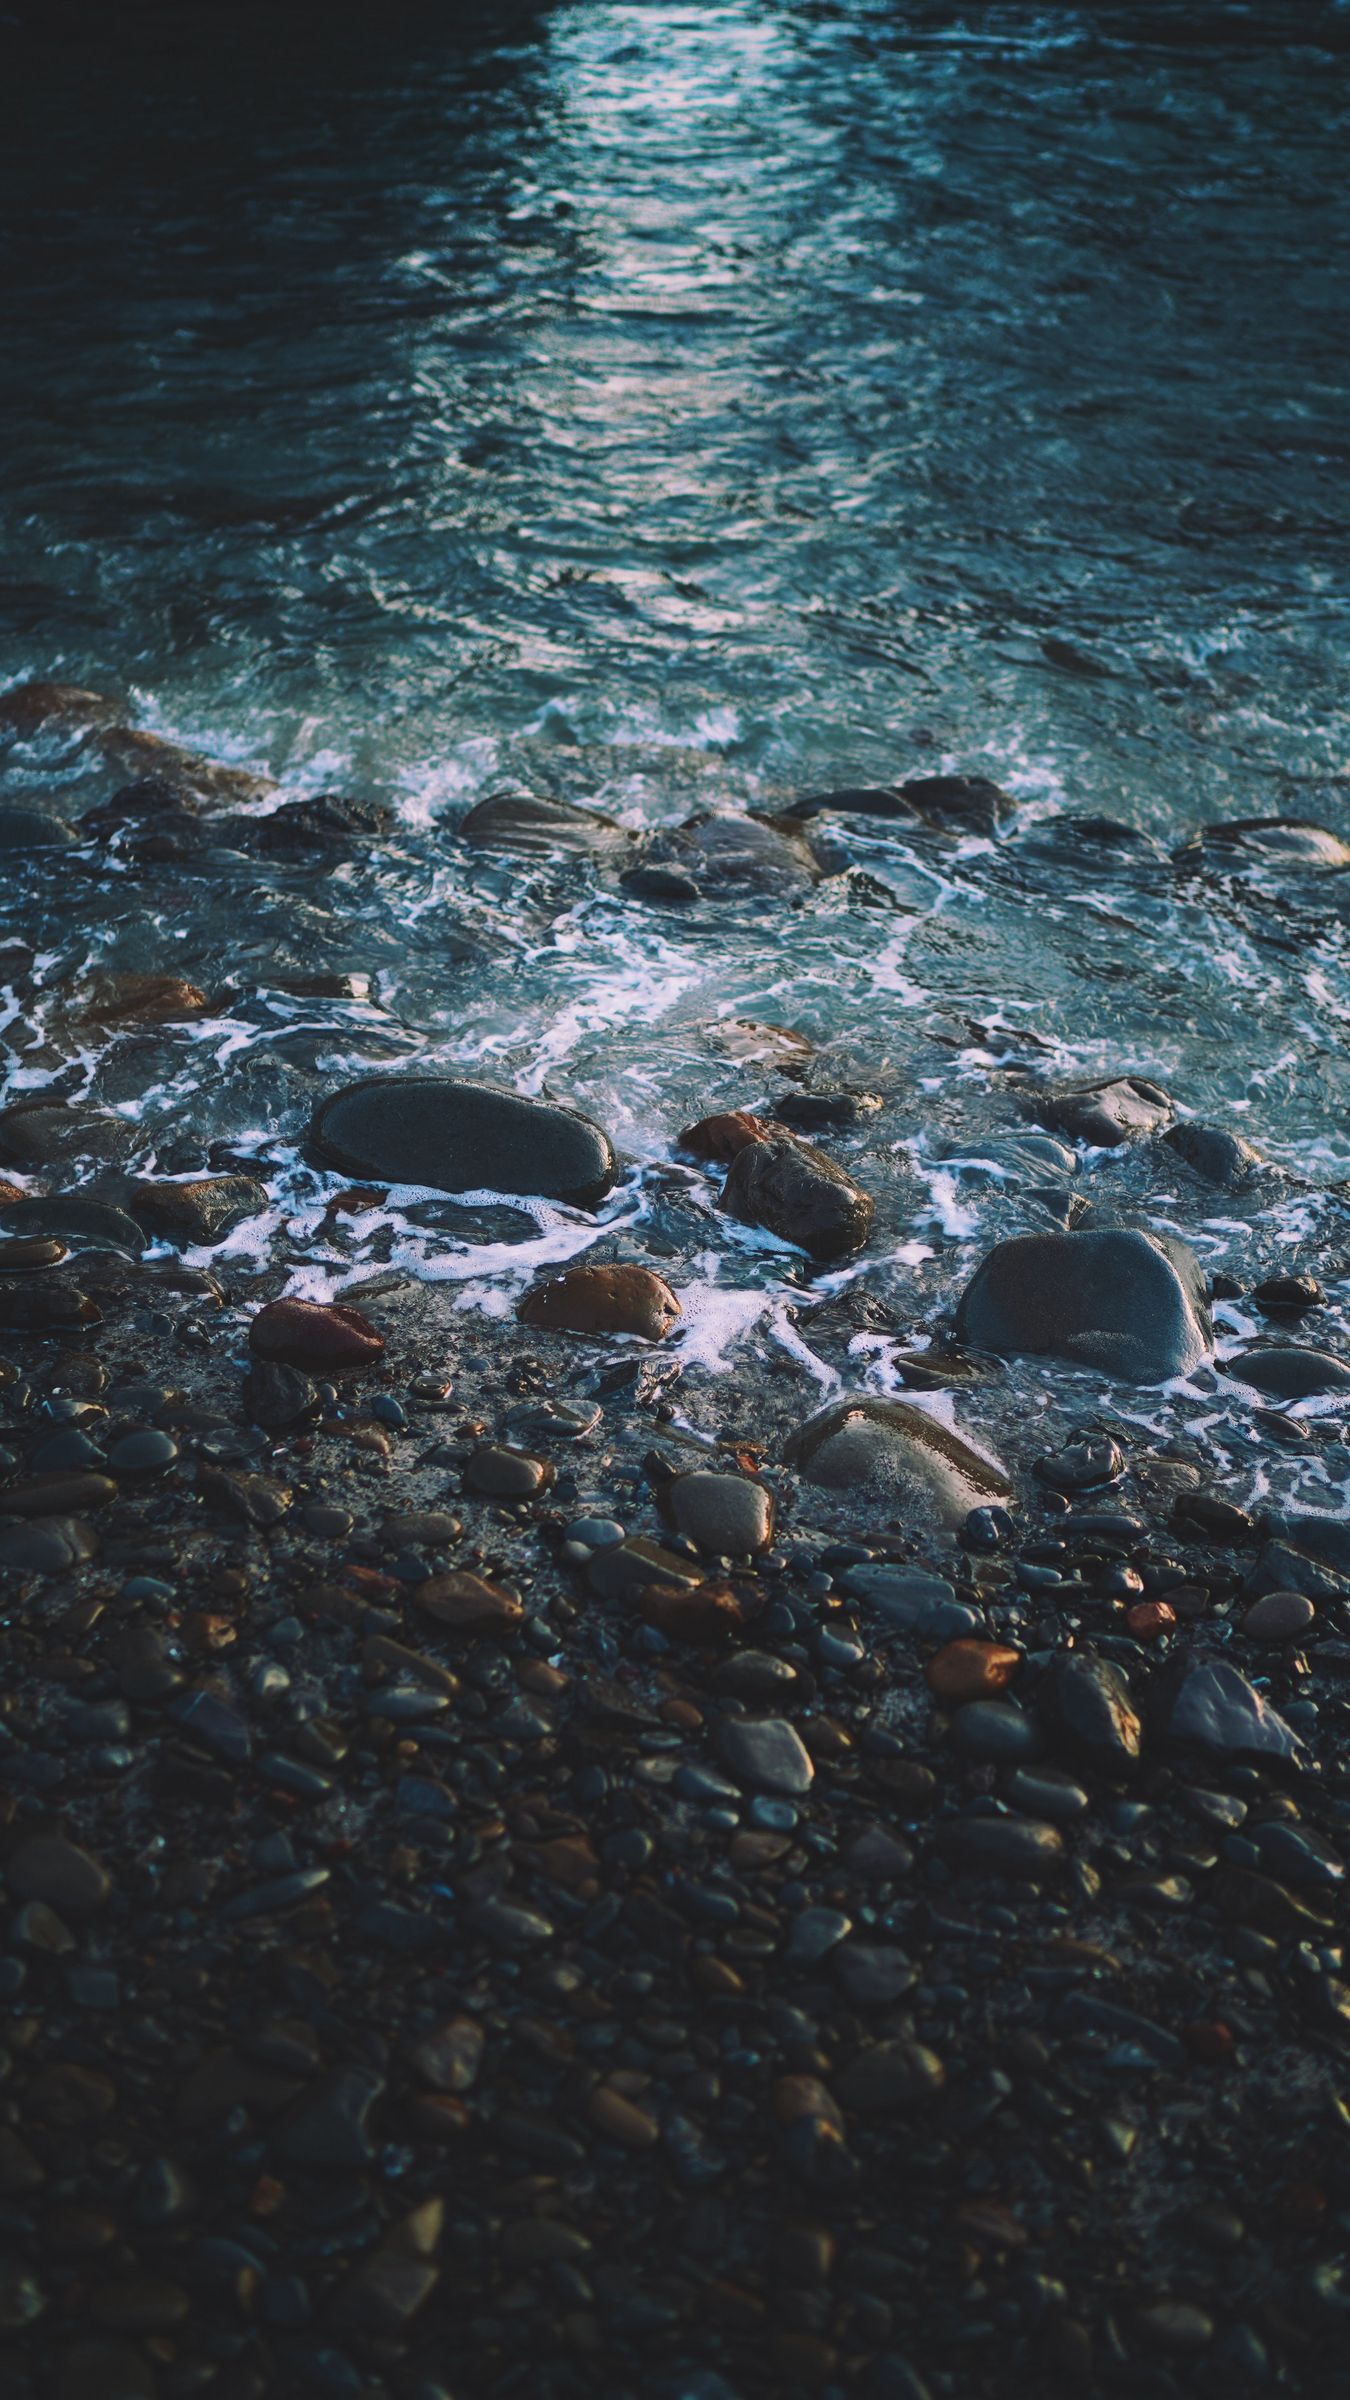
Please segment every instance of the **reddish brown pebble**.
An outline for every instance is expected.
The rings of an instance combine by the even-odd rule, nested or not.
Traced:
[[[249,1328],[249,1346],[256,1356],[300,1367],[317,1367],[332,1372],[346,1371],[375,1362],[385,1350],[385,1340],[358,1310],[338,1304],[326,1305],[295,1299],[280,1299],[263,1306]]]
[[[688,1127],[679,1136],[678,1147],[690,1155],[709,1163],[727,1164],[747,1146],[772,1138],[778,1130],[748,1111],[737,1111],[712,1115]]]
[[[669,1638],[700,1647],[711,1646],[744,1632],[746,1619],[744,1607],[734,1592],[724,1584],[705,1583],[689,1588],[659,1584],[646,1585],[635,1596],[636,1607],[644,1620]]]
[[[1023,1656],[1017,1649],[989,1642],[963,1638],[948,1643],[927,1663],[926,1680],[934,1696],[945,1703],[955,1704],[993,1697],[1004,1690],[1017,1674]]]
[[[1177,1619],[1175,1609],[1163,1600],[1138,1603],[1127,1610],[1125,1620],[1127,1631],[1135,1639],[1144,1643],[1156,1640],[1176,1627]]]
[[[655,1272],[633,1264],[608,1267],[579,1267],[527,1292],[516,1311],[522,1323],[543,1329],[591,1334],[627,1334],[655,1341],[665,1337],[681,1314],[680,1302],[667,1283]]]
[[[1222,2064],[1230,2061],[1235,2049],[1235,2037],[1227,2024],[1218,2020],[1192,2022],[1181,2029],[1181,2038],[1190,2056],[1200,2063]]]
[[[413,1588],[413,1605],[452,1631],[464,1634],[506,1632],[521,1620],[524,1612],[520,1600],[491,1582],[466,1572],[458,1572],[431,1578]]]
[[[210,1005],[203,989],[175,976],[123,975],[111,978],[92,998],[84,1013],[87,1020],[98,1022],[171,1022],[203,1013]]]
[[[607,2085],[601,2085],[591,2094],[587,2104],[587,2112],[594,2127],[608,2139],[628,2149],[648,2149],[658,2141],[660,2129],[656,2121],[624,2094]]]

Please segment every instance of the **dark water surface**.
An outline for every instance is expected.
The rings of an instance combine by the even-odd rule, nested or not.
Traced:
[[[394,830],[343,855],[267,863],[226,845],[212,867],[137,873],[7,854],[7,924],[44,952],[48,1001],[12,1040],[12,1088],[86,1092],[147,1126],[163,1169],[192,1166],[208,1141],[293,1138],[318,1090],[371,1064],[457,1062],[592,1106],[633,1158],[660,1161],[689,1114],[762,1097],[764,1069],[729,1065],[703,1028],[728,1011],[798,1027],[825,1048],[817,1081],[863,1080],[895,1096],[876,1170],[894,1184],[864,1275],[924,1316],[991,1234],[1034,1219],[964,1199],[937,1154],[1006,1115],[1005,1074],[1140,1070],[1311,1180],[1259,1220],[1153,1174],[1119,1188],[1214,1258],[1290,1255],[1334,1220],[1350,1155],[1345,872],[1177,871],[1168,854],[1197,821],[1286,813],[1350,834],[1346,69],[1346,8],[586,4],[437,16],[202,19],[11,32],[25,105],[0,150],[6,335],[0,346],[0,677],[44,675],[125,693],[132,721],[279,779],[286,797],[336,790],[396,807]],[[837,874],[796,905],[750,896],[679,911],[634,900],[594,869],[467,857],[453,831],[467,804],[508,780],[609,808],[634,827],[949,767],[994,776],[1023,806],[1002,844],[837,820]],[[101,1042],[69,1033],[68,992],[91,968],[181,973],[223,999],[205,1023]],[[48,737],[12,749],[4,788],[75,814],[113,787],[97,755]],[[705,1282],[768,1289],[786,1262],[705,1216],[704,1245],[667,1231]],[[344,971],[374,976],[371,999],[299,1006],[268,979]],[[297,1272],[319,1289],[335,1263],[294,1220]],[[653,1222],[653,1187],[638,1176],[612,1220],[628,1231]],[[1085,839],[1061,818],[1115,819],[1151,840]],[[487,1297],[500,1252],[449,1262]],[[591,1238],[556,1223],[520,1265]],[[710,1364],[746,1331],[744,1312],[704,1340]]]

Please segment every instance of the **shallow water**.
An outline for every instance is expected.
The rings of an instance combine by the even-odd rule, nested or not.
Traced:
[[[859,1282],[921,1334],[996,1234],[1048,1220],[939,1157],[1010,1121],[1009,1078],[1132,1069],[1163,1081],[1184,1109],[1239,1129],[1304,1182],[1240,1205],[1139,1160],[1084,1163],[1098,1200],[1173,1227],[1239,1280],[1270,1263],[1343,1275],[1350,1148],[1346,872],[1179,871],[1169,854],[1196,822],[1285,813],[1350,834],[1346,359],[1333,264],[1347,241],[1345,8],[586,4],[491,11],[460,36],[425,15],[241,21],[230,53],[186,20],[145,33],[23,34],[17,64],[28,104],[0,156],[7,338],[0,346],[0,677],[51,676],[126,694],[129,720],[279,780],[284,798],[336,790],[393,807],[391,829],[344,852],[277,863],[223,845],[202,865],[127,871],[94,852],[6,856],[5,929],[37,944],[40,995],[7,1032],[10,1090],[84,1093],[137,1118],[162,1172],[187,1171],[219,1140],[274,1162],[277,1213],[216,1253],[247,1267],[265,1239],[312,1291],[391,1266],[460,1279],[469,1302],[500,1314],[533,1267],[588,1247],[591,1224],[545,1211],[535,1241],[455,1246],[393,1213],[335,1247],[294,1144],[318,1092],[399,1059],[460,1065],[591,1108],[635,1165],[601,1232],[650,1249],[692,1293],[684,1355],[704,1370],[744,1365],[765,1336],[811,1388],[892,1374],[884,1336],[836,1357],[796,1321],[802,1262],[716,1215],[708,1179],[671,1163],[681,1124],[784,1088],[765,1065],[728,1060],[706,1028],[727,1015],[796,1027],[820,1047],[811,1080],[862,1083],[889,1102],[865,1139],[822,1137],[882,1199],[874,1244],[816,1293]],[[592,867],[467,855],[454,836],[467,805],[509,780],[609,809],[633,828],[949,768],[994,776],[1021,806],[1001,843],[823,819],[835,872],[803,898],[713,898],[687,911],[635,901]],[[94,1036],[72,1001],[92,970],[181,973],[213,994],[205,1021]],[[47,737],[9,751],[3,790],[78,813],[117,783],[91,747]],[[1267,1465],[1239,1427],[1229,1446],[1249,1477],[1322,1489],[1350,1465],[1340,1444]],[[1207,1388],[1139,1408],[1174,1431],[1230,1419]],[[369,974],[366,998],[295,998],[279,977]],[[1083,840],[1061,818],[1109,817],[1148,840]]]

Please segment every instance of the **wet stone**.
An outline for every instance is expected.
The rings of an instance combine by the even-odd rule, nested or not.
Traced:
[[[142,1428],[123,1434],[108,1453],[109,1468],[117,1476],[133,1477],[158,1475],[174,1465],[180,1455],[178,1445],[166,1431],[158,1428]]]
[[[319,1416],[322,1404],[318,1388],[314,1381],[300,1369],[270,1358],[259,1358],[254,1360],[245,1378],[242,1395],[244,1408],[252,1422],[268,1431],[281,1431]]]
[[[956,1314],[957,1338],[1002,1353],[1051,1355],[1133,1381],[1158,1382],[1187,1374],[1210,1355],[1212,1336],[1205,1279],[1193,1252],[1170,1236],[1115,1230],[1015,1237],[995,1246],[963,1293]]]
[[[384,1338],[357,1309],[339,1304],[326,1305],[295,1299],[282,1299],[266,1304],[254,1317],[249,1328],[249,1346],[255,1357],[301,1368],[314,1368],[326,1374],[343,1373],[376,1362],[385,1349]]]
[[[812,1417],[787,1445],[787,1459],[808,1482],[838,1491],[856,1491],[888,1501],[894,1511],[912,1512],[918,1524],[960,1526],[975,1507],[1008,1499],[1011,1487],[1001,1469],[937,1419],[910,1404],[863,1395],[832,1404]]]
[[[809,1792],[816,1773],[810,1756],[794,1728],[782,1719],[726,1719],[719,1731],[720,1752],[733,1778],[744,1787],[793,1798]]]
[[[584,1208],[596,1205],[617,1179],[617,1161],[607,1136],[586,1117],[481,1085],[445,1078],[398,1075],[365,1080],[334,1093],[316,1110],[310,1129],[310,1146],[321,1161],[353,1176],[455,1192],[483,1190],[555,1198]]]
[[[1050,1879],[1063,1871],[1067,1858],[1063,1837],[1055,1825],[1021,1817],[964,1816],[941,1825],[939,1835],[943,1854],[957,1866],[976,1873],[1030,1880]]]
[[[737,1558],[756,1554],[770,1547],[774,1528],[773,1496],[764,1486],[742,1477],[698,1470],[677,1477],[660,1491],[661,1514],[704,1553]]]
[[[1174,1113],[1170,1097],[1157,1085],[1141,1077],[1129,1076],[1028,1094],[1019,1104],[1025,1114],[1051,1130],[1098,1147],[1114,1147],[1164,1126]]]
[[[1056,1738],[1103,1771],[1130,1772],[1138,1765],[1143,1749],[1143,1727],[1124,1672],[1112,1662],[1082,1651],[1057,1659],[1047,1696],[1048,1715]]]
[[[1187,1120],[1168,1127],[1160,1137],[1170,1152],[1202,1180],[1221,1189],[1235,1189],[1248,1182],[1261,1170],[1264,1163],[1255,1147],[1243,1137],[1226,1129]]]
[[[316,2169],[361,2169],[374,2157],[371,2115],[384,2090],[383,2078],[369,2070],[348,2066],[323,2078],[277,2123],[272,2144],[278,2157],[289,2164]]]
[[[934,2098],[944,2086],[945,2072],[941,2059],[924,2045],[906,2040],[888,2040],[871,2045],[857,2052],[834,2078],[832,2089],[846,2111],[869,2117],[907,2112]]]
[[[955,1590],[949,1581],[921,1570],[871,1561],[849,1567],[841,1577],[844,1591],[861,1600],[896,1627],[918,1627],[932,1610],[955,1603]]]
[[[533,1327],[584,1334],[631,1335],[650,1341],[664,1340],[682,1315],[679,1300],[668,1284],[650,1269],[632,1265],[575,1268],[528,1292],[516,1311],[521,1322]]]
[[[550,1462],[501,1445],[489,1445],[475,1452],[464,1468],[464,1483],[466,1491],[498,1499],[525,1499],[533,1497],[548,1487],[555,1479],[556,1471]]]
[[[1173,1688],[1165,1716],[1166,1731],[1175,1744],[1193,1744],[1233,1758],[1247,1757],[1296,1762],[1302,1757],[1302,1745],[1287,1723],[1236,1669],[1221,1659],[1208,1658],[1187,1662]]]
[[[86,1851],[59,1834],[29,1836],[4,1860],[4,1873],[9,1890],[20,1900],[42,1902],[64,1916],[77,1919],[97,1913],[105,1904],[113,1887],[106,1869]]]
[[[762,1227],[806,1251],[815,1260],[827,1262],[855,1254],[868,1240],[875,1212],[875,1202],[837,1162],[795,1136],[748,1141],[733,1157],[720,1198],[721,1208],[741,1221]]]
[[[1350,1364],[1328,1353],[1297,1345],[1266,1344],[1244,1350],[1223,1362],[1227,1375],[1270,1398],[1289,1402],[1329,1392],[1350,1391]]]
[[[158,1237],[186,1245],[211,1245],[219,1242],[232,1227],[268,1207],[267,1189],[251,1178],[236,1175],[192,1179],[181,1182],[136,1182],[129,1191],[129,1206],[138,1221]]]
[[[75,1516],[34,1516],[25,1523],[0,1523],[0,1572],[49,1576],[63,1574],[95,1556],[98,1540],[92,1528]]]
[[[1086,1812],[1090,1804],[1089,1794],[1079,1783],[1062,1770],[1049,1766],[1017,1766],[1002,1788],[1009,1803],[1021,1813],[1057,1824],[1072,1823]]]
[[[540,859],[563,856],[604,858],[623,854],[632,848],[635,837],[614,819],[594,809],[581,808],[551,797],[504,790],[477,803],[459,824],[459,839],[473,850],[502,851],[519,858]]]
[[[1013,1701],[975,1701],[957,1709],[950,1723],[950,1739],[955,1747],[970,1757],[997,1764],[1012,1764],[1037,1757],[1043,1745],[1039,1728]]]

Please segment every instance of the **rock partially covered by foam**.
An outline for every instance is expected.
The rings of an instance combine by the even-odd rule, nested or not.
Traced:
[[[1156,1383],[1189,1373],[1212,1353],[1212,1332],[1205,1281],[1199,1262],[1187,1246],[1168,1236],[1115,1228],[1108,1231],[1019,1236],[996,1245],[961,1296],[956,1319],[957,1339],[1000,1354],[1052,1355],[1132,1381]]]
[[[310,1123],[309,1146],[317,1160],[358,1178],[455,1192],[477,1190],[552,1198],[586,1208],[595,1206],[614,1185],[618,1165],[608,1136],[585,1115],[488,1086],[448,1077],[391,1075],[364,1079],[335,1092],[319,1104]]]
[[[869,1394],[836,1402],[816,1413],[791,1439],[785,1456],[807,1482],[829,1489],[869,1494],[919,1527],[959,1527],[974,1508],[1007,1502],[1012,1490],[1005,1471],[932,1414],[914,1405]]]

